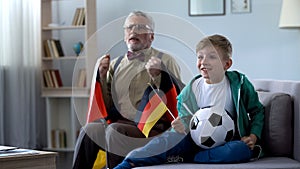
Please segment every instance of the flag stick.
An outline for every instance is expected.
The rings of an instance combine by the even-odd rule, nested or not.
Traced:
[[[152,88],[152,89],[155,93],[156,94],[157,94],[159,99],[163,102],[163,101],[160,97],[156,91],[150,83],[147,84]],[[193,114],[190,110],[186,105],[184,102],[183,105],[187,110],[189,113],[190,114],[193,116]],[[175,120],[175,117],[174,116],[168,108],[167,106],[167,110],[170,115],[171,115],[174,120]],[[187,135],[187,133],[188,132],[184,131],[184,134]]]
[[[163,101],[156,91],[150,83],[147,84],[152,88],[152,89],[158,97],[160,100],[160,101],[164,102]],[[172,117],[174,120],[176,119],[167,106],[166,107],[168,112]]]
[[[183,101],[183,105],[188,112],[189,114],[193,116],[194,115],[184,102]]]

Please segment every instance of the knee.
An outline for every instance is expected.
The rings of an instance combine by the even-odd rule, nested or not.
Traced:
[[[228,149],[229,152],[234,151],[241,151],[239,152],[248,151],[249,149],[249,147],[242,141],[236,140],[238,141],[231,141],[225,144],[225,145]]]
[[[101,123],[91,122],[93,123],[89,123],[84,126],[83,125],[83,130],[86,132],[98,130],[101,128],[103,128],[103,124]]]
[[[241,141],[231,141],[222,146],[219,146],[212,149],[201,151],[197,153],[194,159],[195,162],[202,163],[232,163],[245,162],[250,160],[251,156],[251,151],[245,143]]]
[[[111,124],[107,126],[107,130],[111,130],[114,129],[112,130],[120,129],[121,128],[119,123],[111,123]]]
[[[113,123],[109,125],[108,125],[106,129],[106,131],[107,135],[111,135],[111,133],[115,133],[116,132],[122,134],[126,134],[126,130],[127,131],[124,126],[118,123]]]
[[[81,132],[85,132],[85,135],[86,133],[89,137],[94,138],[98,138],[99,136],[103,136],[104,134],[105,127],[104,126],[102,123],[89,123],[85,125],[81,131]]]
[[[112,133],[116,134],[120,134],[123,135],[128,136],[131,131],[128,130],[132,130],[134,129],[130,126],[119,123],[113,123],[109,125],[108,125],[106,129],[106,135],[109,136],[114,134]]]
[[[236,157],[238,162],[247,161],[251,158],[251,151],[247,145],[244,142],[240,141],[232,141],[225,144],[227,151],[224,151],[224,157]]]

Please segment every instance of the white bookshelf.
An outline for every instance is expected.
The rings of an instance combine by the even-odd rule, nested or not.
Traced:
[[[79,121],[84,122],[87,109],[90,86],[89,82],[92,75],[86,73],[86,85],[82,87],[76,86],[76,82],[79,75],[79,69],[86,69],[86,72],[91,72],[89,64],[88,51],[84,51],[85,55],[76,56],[76,55],[72,48],[74,44],[80,41],[84,44],[96,31],[96,0],[41,0],[41,43],[48,39],[59,39],[65,55],[57,57],[48,57],[44,51],[44,46],[42,43],[41,56],[41,62],[42,70],[54,69],[58,69],[62,80],[63,86],[59,87],[50,87],[45,84],[42,76],[42,91],[41,96],[45,98],[46,102],[47,126],[47,135],[48,145],[44,149],[59,151],[73,151],[76,141],[78,133],[82,125]],[[77,8],[85,8],[85,25],[71,25]],[[65,131],[66,146],[53,146],[53,142],[58,142],[53,137],[52,130],[58,130]],[[89,50],[88,48],[84,50]]]

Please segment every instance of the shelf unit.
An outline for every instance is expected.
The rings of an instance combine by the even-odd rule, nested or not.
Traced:
[[[46,102],[47,126],[47,139],[48,141],[46,149],[57,151],[73,151],[79,131],[84,122],[88,103],[90,80],[92,75],[86,73],[86,85],[78,87],[77,82],[79,79],[80,70],[85,68],[85,72],[91,72],[89,64],[92,62],[88,60],[89,48],[85,49],[84,55],[77,56],[73,50],[73,45],[78,42],[82,42],[84,44],[96,31],[96,0],[41,0],[41,28],[41,43],[49,39],[59,39],[65,55],[57,57],[51,56],[47,56],[43,45],[42,43],[41,58],[42,71],[55,69],[59,71],[63,86],[59,87],[48,87],[44,81],[42,76],[42,91],[41,95],[45,98]],[[85,18],[84,25],[71,25],[77,8],[85,8]],[[55,131],[63,131],[61,134]]]

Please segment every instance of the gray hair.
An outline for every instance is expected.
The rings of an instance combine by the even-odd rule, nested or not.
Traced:
[[[146,13],[141,11],[134,11],[130,13],[129,14],[126,18],[125,23],[127,22],[130,17],[135,16],[141,16],[147,19],[148,21],[148,25],[149,23],[148,27],[149,25],[151,29],[154,33],[155,24],[154,21],[152,17]]]

